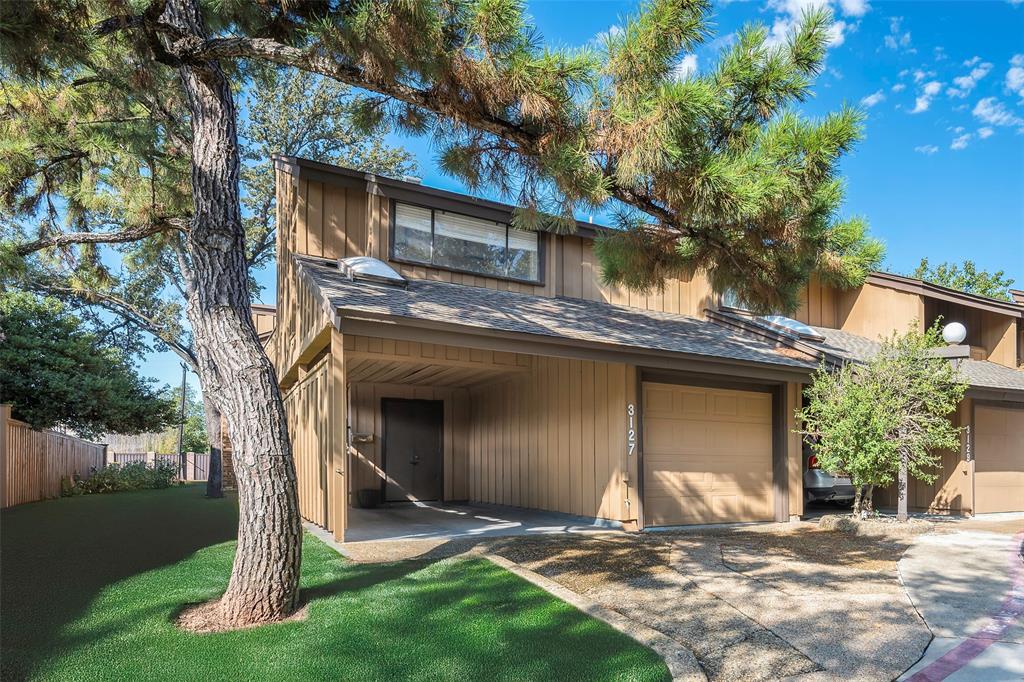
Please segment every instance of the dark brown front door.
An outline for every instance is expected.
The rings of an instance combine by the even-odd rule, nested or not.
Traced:
[[[382,400],[384,435],[383,450],[384,468],[387,478],[385,486],[385,501],[438,500],[442,499],[443,445],[443,401],[386,398]]]

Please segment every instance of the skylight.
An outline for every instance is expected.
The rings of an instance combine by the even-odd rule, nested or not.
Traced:
[[[354,256],[339,260],[339,266],[341,270],[349,279],[374,282],[404,287],[407,285],[407,280],[387,264],[376,258],[365,256]]]
[[[823,341],[825,337],[808,325],[794,319],[779,315],[767,315],[760,318],[771,325],[780,327],[795,333],[802,339],[808,340]]]

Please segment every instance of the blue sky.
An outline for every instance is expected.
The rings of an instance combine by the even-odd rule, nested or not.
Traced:
[[[821,116],[845,103],[858,105],[867,112],[865,138],[841,164],[848,188],[844,212],[866,216],[873,234],[887,244],[886,270],[910,272],[924,256],[934,262],[971,260],[988,270],[1003,270],[1024,287],[1024,0],[953,2],[883,2],[867,0],[769,0],[765,2],[716,2],[713,12],[716,35],[692,54],[681,55],[679,71],[709,69],[734,32],[750,21],[766,24],[774,38],[783,36],[806,6],[828,4],[837,16],[825,69],[814,87],[814,97],[800,107],[809,116]],[[601,32],[614,31],[639,3],[611,1],[535,0],[527,6],[547,44],[578,47],[592,42]],[[462,189],[457,182],[438,172],[429,139],[393,138],[416,155],[424,184],[455,190]],[[150,356],[141,371],[167,382],[181,381],[175,357]],[[273,302],[273,272],[258,275],[265,285],[264,302]]]

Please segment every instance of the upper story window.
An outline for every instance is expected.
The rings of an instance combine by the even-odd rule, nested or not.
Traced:
[[[518,230],[506,224],[439,210],[395,202],[395,213],[392,258],[487,276],[534,282],[540,282],[539,234],[532,232]]]

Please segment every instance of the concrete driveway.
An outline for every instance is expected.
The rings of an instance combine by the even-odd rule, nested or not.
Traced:
[[[923,659],[901,678],[921,682],[942,680],[983,682],[1009,680],[1024,680],[1024,560],[1020,557],[1024,540],[1024,515],[995,515],[943,525],[938,532],[920,537],[899,562],[899,569],[909,594],[935,636]]]

